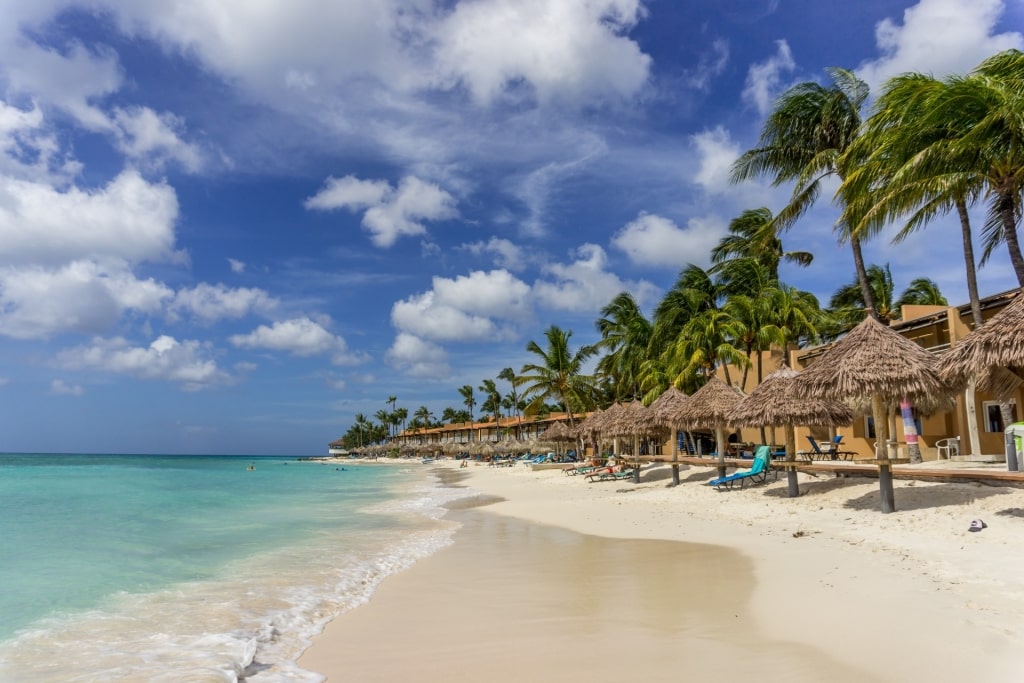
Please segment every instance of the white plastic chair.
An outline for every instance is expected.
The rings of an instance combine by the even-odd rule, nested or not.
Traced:
[[[937,458],[940,459],[944,458],[948,460],[959,455],[959,437],[952,437],[938,440],[935,443],[937,451]]]

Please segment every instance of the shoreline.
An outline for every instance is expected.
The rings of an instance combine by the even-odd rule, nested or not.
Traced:
[[[589,643],[596,653],[618,648],[630,654],[628,675],[645,680],[676,680],[682,671],[719,673],[725,656],[733,678],[741,681],[744,663],[751,664],[750,675],[766,680],[817,681],[827,669],[829,680],[1011,681],[1020,667],[1014,648],[1024,628],[1024,582],[1019,573],[1024,554],[1016,545],[1024,526],[1024,490],[979,485],[897,482],[897,503],[903,511],[883,516],[875,510],[877,482],[846,478],[802,480],[803,497],[785,498],[785,480],[739,491],[718,492],[703,484],[712,474],[699,468],[684,469],[680,487],[667,487],[669,467],[646,468],[640,485],[587,481],[552,470],[534,472],[527,468],[458,467],[445,461],[434,466],[445,477],[466,477],[457,484],[489,504],[452,514],[469,530],[457,532],[453,545],[386,580],[368,604],[337,617],[299,660],[300,666],[328,676],[328,680],[394,680],[394,674],[421,681],[500,679],[509,669],[505,648],[511,648],[527,674],[543,680],[610,679],[609,662],[594,669],[591,659],[550,654],[575,651],[586,623],[596,632]],[[540,641],[515,627],[532,616],[515,611],[534,595],[575,595],[588,578],[556,572],[548,557],[531,554],[529,537],[569,532],[577,545],[589,544],[608,557],[627,544],[635,550],[604,567],[609,576],[655,574],[673,564],[665,559],[693,551],[713,565],[721,554],[733,558],[710,577],[691,567],[689,573],[662,579],[661,598],[637,613],[635,600],[617,603],[608,615],[577,620],[573,632],[552,632]],[[533,615],[570,623],[575,612],[567,606],[548,614],[534,604]],[[517,558],[517,569],[483,564],[487,552]],[[972,518],[984,518],[989,527],[981,534],[966,531]],[[480,628],[480,619],[500,634],[501,650]],[[606,630],[603,620],[636,625],[634,630]],[[454,634],[470,635],[457,651],[449,648]],[[687,609],[697,617],[689,626],[677,620]],[[411,649],[419,654],[408,660],[394,655]],[[732,565],[750,568],[735,575],[724,568]],[[487,602],[486,615],[473,610],[480,601]],[[491,536],[510,536],[505,548]],[[432,660],[433,671],[414,663]],[[719,623],[731,611],[733,623]],[[448,656],[433,659],[438,648]]]

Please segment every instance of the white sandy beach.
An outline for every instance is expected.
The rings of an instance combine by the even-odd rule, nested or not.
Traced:
[[[999,683],[1024,680],[1024,489],[983,485],[896,481],[896,514],[878,513],[877,480],[801,476],[802,497],[787,499],[785,477],[758,487],[720,493],[704,484],[714,470],[682,467],[682,485],[670,488],[668,466],[645,468],[641,482],[589,482],[557,471],[473,466],[457,471],[453,462],[439,465],[467,475],[460,484],[484,506],[451,514],[464,524],[453,545],[384,582],[369,604],[335,619],[299,662],[304,667],[327,675],[329,681],[673,681],[696,675],[728,680],[789,681],[914,681]],[[967,531],[972,519],[984,519],[988,528],[976,534]]]

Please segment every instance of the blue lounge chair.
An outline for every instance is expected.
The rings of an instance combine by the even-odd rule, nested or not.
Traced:
[[[810,460],[822,460],[831,459],[832,457],[831,453],[822,449],[816,440],[812,436],[807,436],[808,441],[812,447],[812,451],[801,451],[797,453],[798,456]]]
[[[750,470],[743,470],[727,476],[713,479],[707,483],[720,490],[724,487],[732,488],[735,483],[739,481],[741,489],[746,482],[759,483],[766,481],[770,466],[770,446],[762,445],[756,448],[753,462]]]

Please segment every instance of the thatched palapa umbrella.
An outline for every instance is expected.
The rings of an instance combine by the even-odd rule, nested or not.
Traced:
[[[716,446],[719,460],[718,467],[719,476],[724,477],[726,472],[725,455],[727,446],[725,428],[729,421],[729,416],[732,410],[744,397],[743,393],[738,389],[728,385],[716,377],[712,377],[705,385],[691,396],[679,415],[684,424],[693,428],[714,429],[716,436]]]
[[[615,437],[629,437],[633,440],[631,452],[634,458],[634,482],[639,483],[640,453],[639,443],[641,439],[661,433],[663,429],[651,410],[645,407],[641,401],[636,400],[623,406],[615,415],[606,428],[607,433]]]
[[[683,426],[683,422],[678,416],[689,400],[687,395],[674,387],[670,387],[651,403],[649,408],[657,424],[670,431],[673,444],[672,485],[679,485],[678,445],[677,430]]]
[[[575,436],[580,440],[584,453],[586,448],[586,443],[593,443],[595,448],[595,457],[600,454],[598,442],[599,425],[603,418],[603,411],[599,408],[593,411],[572,430]]]
[[[975,378],[978,388],[989,391],[1000,401],[1009,401],[1024,381],[1024,297],[1021,291],[1011,303],[982,326],[976,328],[939,358],[940,377],[955,390],[962,391]],[[1007,448],[1007,465],[1009,470],[1017,470],[1020,464],[1015,449]]]
[[[561,445],[574,442],[576,437],[572,430],[562,422],[556,422],[546,429],[541,436],[542,440],[550,442],[560,456]]]
[[[834,426],[851,424],[853,420],[853,411],[848,405],[836,401],[805,398],[787,389],[798,373],[784,365],[767,376],[764,381],[736,406],[730,414],[730,423],[738,426],[761,427],[785,426],[786,462],[795,462],[796,447],[794,426]],[[787,471],[789,496],[794,497],[799,495],[796,470],[791,467]]]
[[[1018,295],[1015,300],[982,326],[972,331],[941,357],[939,364],[940,377],[956,390],[963,390],[971,377],[979,377],[979,388],[990,391],[1000,399],[1012,398],[1016,390],[1024,381],[1024,296]]]
[[[949,389],[938,377],[938,362],[934,355],[869,316],[826,351],[815,363],[792,379],[789,391],[809,399],[845,401],[870,397],[878,445],[886,445],[889,439],[886,403],[896,403],[904,397],[913,400],[949,393]],[[895,511],[891,464],[886,446],[876,456],[879,472],[881,511],[887,513]]]
[[[615,434],[617,423],[625,409],[624,405],[620,403],[615,403],[602,412],[595,424],[591,425],[598,437],[599,451],[600,449],[600,442],[608,438],[612,438],[612,451],[617,454],[618,448],[617,434]]]

